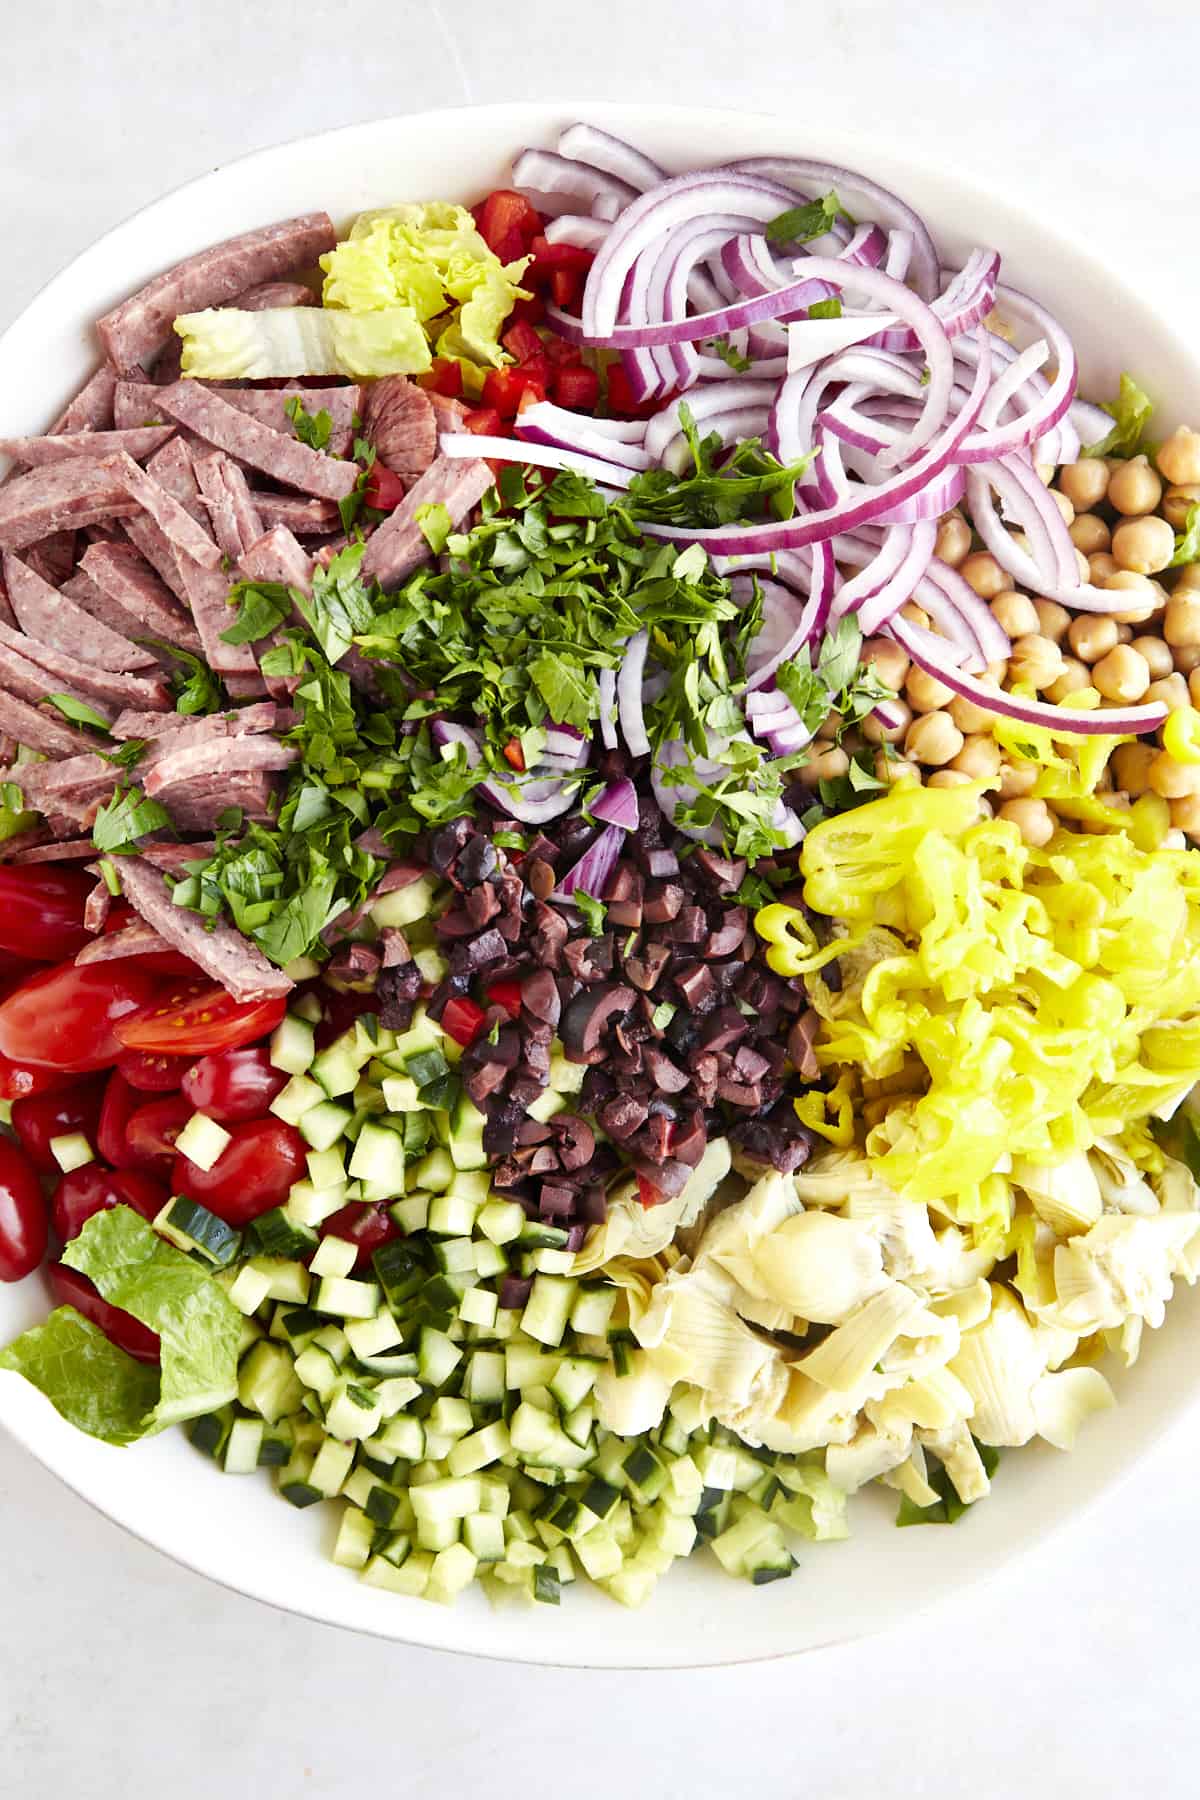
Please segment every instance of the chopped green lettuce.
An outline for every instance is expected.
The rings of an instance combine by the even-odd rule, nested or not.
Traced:
[[[161,1237],[131,1208],[120,1206],[93,1216],[63,1252],[63,1263],[88,1277],[105,1300],[137,1319],[160,1338],[161,1360],[159,1370],[135,1361],[69,1307],[59,1308],[45,1324],[26,1333],[0,1354],[0,1367],[16,1370],[40,1389],[72,1424],[105,1441],[126,1444],[222,1406],[236,1396],[241,1316],[212,1276]]]
[[[1154,411],[1154,403],[1129,374],[1123,373],[1120,379],[1119,391],[1115,400],[1102,406],[1114,418],[1114,426],[1100,442],[1086,448],[1085,455],[1132,457],[1143,447],[1143,439]]]
[[[339,375],[360,378],[424,372],[431,364],[430,348],[418,314],[410,304],[399,304],[358,314],[332,308],[298,307],[249,312],[230,307],[180,315],[174,325],[183,343],[182,374],[206,380],[258,379],[311,375]]]

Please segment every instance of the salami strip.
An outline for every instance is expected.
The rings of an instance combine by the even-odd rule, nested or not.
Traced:
[[[200,384],[182,381],[159,391],[159,408],[206,440],[283,484],[323,498],[340,499],[351,493],[360,472],[353,463],[338,461],[264,425]]]
[[[306,499],[298,496],[255,492],[253,496],[254,505],[261,519],[263,530],[268,531],[276,526],[282,526],[297,537],[321,536],[337,529],[340,522],[336,506],[333,502],[317,499]]]
[[[186,554],[176,554],[178,574],[210,667],[218,673],[258,677],[257,663],[250,645],[230,645],[223,642],[220,634],[228,628],[235,616],[228,604],[230,581],[223,569],[204,568]],[[190,451],[179,439],[174,439],[151,461],[151,474],[191,520],[201,517],[203,505]]]
[[[253,230],[227,240],[185,260],[151,280],[142,289],[110,311],[98,323],[99,334],[111,360],[120,372],[148,364],[169,340],[175,318],[182,313],[221,305],[249,289],[315,263],[319,255],[334,248],[337,235],[328,214],[317,212]]]
[[[56,586],[70,577],[76,566],[79,533],[72,529],[57,532],[28,548],[25,554],[25,561],[49,585]],[[98,530],[100,526],[90,526],[88,530]]]
[[[16,739],[19,743],[54,757],[72,757],[78,753],[91,753],[91,741],[81,732],[63,722],[57,721],[43,708],[28,704],[8,692],[0,690],[0,730]]]
[[[43,469],[32,470],[0,487],[0,548],[19,550],[35,544],[57,532],[110,518],[127,517],[139,509],[122,471],[112,468],[110,459],[74,458]],[[140,474],[135,463],[129,466]]]
[[[118,377],[117,372],[110,363],[104,363],[88,380],[83,387],[53,423],[50,429],[53,435],[83,431],[104,431],[112,428],[114,393]]]
[[[153,475],[143,470],[125,453],[119,453],[98,463],[100,469],[112,468],[141,509],[149,515],[172,545],[205,569],[219,570],[222,555],[216,544],[194,517],[167,491]]]
[[[190,619],[185,617],[172,602],[171,593],[131,542],[91,545],[81,560],[80,570],[101,597],[115,612],[99,614],[116,629],[127,619],[133,620],[140,635],[160,639],[198,655],[202,649],[199,637]],[[94,604],[80,585],[78,591],[72,581],[72,596],[89,611],[94,611]],[[153,524],[148,519],[129,524]]]
[[[29,468],[39,468],[82,456],[98,458],[124,451],[136,461],[141,461],[159,449],[174,433],[174,426],[164,425],[129,430],[87,431],[34,437],[0,438],[0,454],[7,455],[16,463]]]
[[[417,509],[428,504],[445,505],[454,528],[459,527],[495,480],[488,464],[480,459],[459,461],[440,456],[407,494],[399,507],[369,537],[361,568],[362,578],[376,580],[386,590],[393,589],[430,555],[430,548],[415,519]]]
[[[43,672],[43,690],[61,683],[67,683],[71,691],[99,708],[110,706],[137,706],[151,710],[167,710],[171,705],[171,696],[165,682],[96,668],[61,650],[53,648],[0,623],[0,647],[16,653]]]
[[[9,552],[2,555],[4,581],[17,625],[31,638],[48,647],[75,655],[80,661],[101,669],[121,672],[156,666],[153,655],[89,614],[80,604],[43,580],[33,569]]]
[[[311,558],[292,534],[284,526],[275,526],[264,534],[242,557],[239,564],[240,571],[248,580],[294,586],[306,593],[311,589],[313,563]]]
[[[437,455],[438,417],[427,393],[406,377],[397,375],[383,378],[371,384],[367,390],[362,409],[364,433],[382,462],[410,488],[430,467]]]
[[[168,741],[145,780],[144,790],[148,797],[157,797],[170,807],[172,790],[210,776],[226,777],[245,770],[274,771],[286,768],[298,760],[298,749],[269,736],[249,736],[237,738],[216,739],[204,744],[193,744],[175,750]]]
[[[17,851],[9,860],[18,864],[74,860],[93,856],[96,850],[91,838],[36,845]]]
[[[167,942],[197,963],[240,1001],[285,995],[294,985],[282,971],[272,966],[255,946],[225,921],[211,922],[174,904],[162,874],[139,857],[125,857],[119,862],[123,892],[146,923],[160,932]]]
[[[287,281],[275,281],[263,283],[249,289],[238,297],[234,303],[239,310],[252,312],[300,306],[314,306],[320,303],[318,295],[310,288],[299,282]]]
[[[77,966],[142,955],[168,952],[171,947],[154,928],[140,920],[85,944],[74,959]]]
[[[246,549],[261,536],[265,528],[242,470],[224,451],[216,450],[194,459],[193,470],[202,497],[207,506],[215,536],[224,555],[236,562]]]

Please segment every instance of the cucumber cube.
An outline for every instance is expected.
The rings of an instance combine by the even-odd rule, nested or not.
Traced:
[[[300,1119],[309,1111],[321,1104],[325,1099],[323,1088],[302,1073],[296,1073],[271,1103],[269,1111],[287,1123],[298,1126]]]
[[[322,1240],[309,1265],[311,1274],[321,1277],[329,1276],[336,1277],[348,1276],[354,1268],[358,1255],[358,1246],[347,1240],[329,1234]]]
[[[314,1029],[312,1024],[290,1012],[273,1032],[270,1044],[270,1061],[274,1067],[293,1075],[303,1075],[309,1067],[314,1057]]]

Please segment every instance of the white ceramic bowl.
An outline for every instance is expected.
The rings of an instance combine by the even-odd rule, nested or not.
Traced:
[[[1121,1406],[1089,1426],[1074,1456],[1038,1447],[1007,1455],[993,1495],[954,1530],[894,1530],[894,1496],[864,1495],[851,1507],[855,1534],[846,1544],[810,1547],[792,1581],[758,1589],[728,1579],[704,1559],[672,1571],[648,1606],[634,1615],[578,1583],[560,1606],[493,1610],[476,1594],[448,1610],[371,1589],[328,1561],[333,1509],[289,1510],[265,1478],[230,1479],[191,1449],[178,1431],[129,1451],[109,1448],[78,1434],[17,1376],[0,1372],[0,1423],[79,1495],[148,1543],[220,1583],[280,1607],[386,1638],[522,1661],[593,1667],[701,1666],[773,1658],[872,1633],[987,1573],[1071,1517],[1128,1471],[1154,1440],[1190,1406],[1200,1331],[1200,1292],[1183,1292],[1135,1370],[1114,1378]],[[862,169],[903,195],[924,214],[949,260],[983,243],[1002,252],[1006,279],[1038,296],[1065,322],[1082,355],[1084,393],[1104,398],[1129,365],[1162,403],[1164,417],[1200,416],[1200,364],[1158,320],[1123,277],[1020,210],[1019,195],[1000,199],[856,135],[823,133],[818,140],[783,119],[683,108],[512,104],[442,112],[356,126],[253,155],[191,183],[109,233],[51,282],[0,341],[0,425],[12,434],[42,430],[96,362],[92,320],[162,267],[233,232],[319,206],[344,220],[365,207],[433,197],[472,199],[507,180],[512,152],[525,143],[552,144],[558,126],[586,116],[633,140],[673,170],[757,153],[801,153]],[[0,1344],[45,1315],[49,1297],[40,1277],[0,1288]]]

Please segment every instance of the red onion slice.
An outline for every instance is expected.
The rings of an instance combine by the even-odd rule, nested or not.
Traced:
[[[606,826],[574,865],[565,872],[550,895],[551,900],[558,902],[571,901],[576,892],[581,892],[593,898],[602,898],[624,846],[626,829],[619,825],[611,824]]]
[[[617,678],[617,692],[620,727],[628,750],[635,757],[647,754],[651,747],[645,727],[643,709],[643,682],[649,639],[648,632],[643,629],[628,640]]]
[[[558,152],[570,160],[586,164],[612,177],[638,192],[643,192],[665,181],[668,176],[663,168],[625,141],[587,122],[575,122],[559,134]]]
[[[519,189],[532,191],[540,195],[564,195],[592,209],[597,199],[606,199],[623,208],[636,198],[635,189],[628,183],[552,151],[536,148],[525,148],[512,164],[513,185]]]
[[[445,433],[439,439],[440,452],[450,458],[471,460],[482,458],[560,470],[570,470],[612,487],[629,488],[633,471],[594,456],[514,439],[482,435]]]
[[[863,598],[858,607],[858,624],[864,636],[870,636],[907,601],[929,568],[937,534],[937,524],[931,521],[922,521],[909,528],[893,527],[893,531],[906,531],[907,539],[903,556],[872,593]]]
[[[594,421],[590,417],[572,412],[546,400],[530,405],[517,417],[515,428],[521,442],[578,452],[612,462],[632,470],[644,470],[651,467],[655,459],[631,437],[618,436],[607,428],[615,421]],[[641,436],[643,427],[639,421],[634,427],[637,437]]]
[[[596,252],[605,240],[611,227],[608,223],[590,216],[563,214],[557,218],[547,221],[544,235],[549,243],[562,243]]]
[[[598,799],[592,802],[588,810],[595,819],[628,831],[635,830],[639,821],[639,807],[637,791],[632,781],[623,777],[608,784]]]
[[[599,702],[599,723],[602,743],[606,749],[616,749],[618,741],[616,723],[616,671],[609,667],[601,669],[597,678]]]

